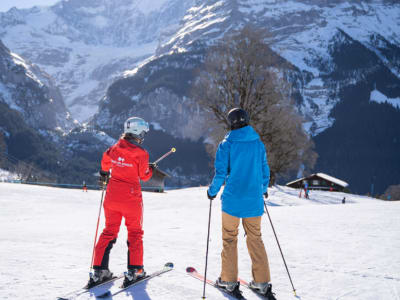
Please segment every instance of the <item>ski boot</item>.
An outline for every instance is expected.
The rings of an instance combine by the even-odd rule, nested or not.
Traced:
[[[262,283],[258,283],[253,281],[252,280],[248,286],[256,292],[262,295],[268,299],[269,300],[276,300],[275,295],[276,294],[272,293],[272,284],[271,284],[267,282]]]
[[[100,284],[104,282],[113,278],[113,273],[112,273],[107,269],[95,269],[93,274],[92,271],[89,275],[89,277],[90,277],[87,285],[86,286],[88,289]]]
[[[146,273],[143,268],[139,269],[129,269],[127,270],[129,271],[124,273],[124,278],[123,287],[126,287],[139,280],[145,277],[146,275]]]
[[[220,277],[219,277],[216,282],[216,286],[220,288],[226,289],[228,292],[236,296],[236,297],[240,297],[242,294],[242,293],[239,288],[240,287],[240,283],[238,282],[232,282],[222,281]]]

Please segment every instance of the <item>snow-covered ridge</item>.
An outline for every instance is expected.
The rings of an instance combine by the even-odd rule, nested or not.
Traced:
[[[28,65],[25,60],[15,53],[10,52],[12,59],[15,64],[20,65],[26,70],[25,74],[33,80],[37,82],[40,87],[41,87],[44,85],[34,73],[32,72],[31,65]]]
[[[400,109],[400,97],[398,98],[390,98],[385,95],[378,90],[376,89],[371,92],[370,101],[376,102],[379,103],[385,103],[389,104],[398,109]]]
[[[65,131],[71,129],[74,125],[69,113],[64,104],[62,97],[49,76],[39,68],[8,49],[0,40],[0,100],[7,104],[10,108],[21,113],[26,123],[33,128],[53,131],[57,127]]]
[[[182,21],[179,30],[166,42],[158,48],[158,53],[181,52],[190,48],[194,41],[201,41],[207,45],[230,30],[237,29],[249,23],[262,28],[268,28],[272,35],[268,40],[274,50],[301,71],[312,75],[311,81],[305,82],[300,91],[304,101],[301,105],[300,110],[306,118],[305,128],[313,135],[317,135],[333,124],[334,120],[330,115],[332,108],[341,100],[335,92],[342,85],[353,84],[362,79],[365,72],[357,73],[335,86],[332,82],[326,82],[331,73],[335,71],[336,66],[330,50],[339,45],[346,46],[347,43],[359,42],[378,55],[383,65],[392,70],[393,74],[399,78],[400,71],[399,62],[395,63],[382,54],[387,48],[400,46],[400,3],[381,1],[372,1],[366,4],[360,2],[342,1],[327,2],[319,0],[305,1],[275,1],[241,0],[226,1],[210,0],[206,1],[198,1],[195,6],[188,10]],[[376,35],[381,39],[377,43]]]
[[[187,9],[192,6],[194,0],[168,0],[146,1],[141,0],[85,1],[69,0],[71,1],[61,1],[51,7],[38,7],[23,10],[13,9],[5,13],[0,13],[0,36],[8,47],[14,52],[38,65],[53,77],[61,90],[67,106],[70,110],[73,117],[81,121],[86,120],[96,112],[99,102],[105,94],[108,86],[114,79],[128,69],[132,69],[143,60],[155,53],[158,43],[170,35],[170,31],[176,26]]]

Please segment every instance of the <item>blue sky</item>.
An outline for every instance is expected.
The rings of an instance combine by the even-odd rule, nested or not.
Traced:
[[[0,11],[6,11],[12,7],[14,6],[18,8],[28,8],[32,7],[36,5],[51,5],[59,1],[60,0],[0,0]]]

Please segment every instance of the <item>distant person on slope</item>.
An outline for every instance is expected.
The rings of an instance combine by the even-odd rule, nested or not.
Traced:
[[[87,192],[88,190],[87,186],[84,180],[83,185],[83,192]]]
[[[254,289],[262,293],[270,300],[275,300],[270,281],[270,270],[266,251],[261,236],[261,218],[264,212],[264,202],[263,197],[268,198],[267,191],[270,175],[265,148],[258,134],[249,124],[249,118],[247,112],[239,108],[233,108],[227,116],[231,129],[220,144],[217,151],[215,161],[215,175],[206,195],[211,200],[215,198],[222,185],[226,182],[222,197],[222,227],[223,249],[221,254],[222,260],[222,270],[216,284],[231,291],[239,288],[238,277],[238,259],[237,240],[239,223],[241,218],[247,238],[247,246],[252,262],[253,281],[249,285]]]
[[[149,164],[149,155],[147,151],[141,147],[145,135],[149,130],[149,124],[142,119],[135,117],[131,117],[124,123],[124,132],[119,141],[108,149],[104,154],[101,162],[100,179],[101,184],[108,183],[104,204],[105,222],[105,227],[96,245],[93,265],[94,271],[90,278],[88,285],[90,286],[108,279],[112,277],[112,273],[109,270],[109,259],[110,251],[116,241],[120,227],[122,217],[124,217],[128,233],[127,244],[128,242],[128,260],[127,265],[128,271],[125,275],[125,284],[133,281],[145,275],[143,267],[143,243],[142,239],[143,233],[142,227],[143,215],[143,206],[140,180],[146,181],[150,179],[154,170]]]
[[[308,182],[306,181],[304,185],[305,198],[308,199],[309,199],[309,195]]]

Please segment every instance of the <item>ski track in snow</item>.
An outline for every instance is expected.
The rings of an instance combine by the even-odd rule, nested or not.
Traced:
[[[299,297],[295,298],[267,217],[263,217],[262,230],[271,268],[273,288],[279,300],[334,300],[399,300],[400,290],[400,202],[385,202],[361,196],[332,192],[311,191],[310,200],[298,199],[299,190],[278,186],[270,189],[269,211]],[[82,286],[87,282],[101,192],[54,188],[4,183],[0,183],[0,289],[1,299],[54,299]],[[206,187],[167,191],[163,194],[144,192],[144,259],[146,272],[153,272],[169,261],[175,262],[175,270],[137,286],[112,298],[116,299],[176,300],[183,299],[201,299],[203,284],[185,274],[186,266],[194,266],[200,273],[204,272],[209,202],[206,196]],[[220,273],[221,229],[220,200],[216,199],[213,203],[212,212],[208,277],[214,280]],[[111,253],[110,268],[116,275],[126,269],[126,231],[122,224],[119,238]],[[238,247],[239,251],[239,276],[246,280],[251,280],[250,261],[245,243],[244,232],[240,227]],[[230,299],[218,291],[207,285],[206,292],[207,299]],[[243,286],[244,293],[247,299],[261,299]],[[87,294],[77,299],[95,299],[94,295]],[[346,197],[347,204],[341,205],[342,197]],[[103,228],[104,216],[99,228]]]

